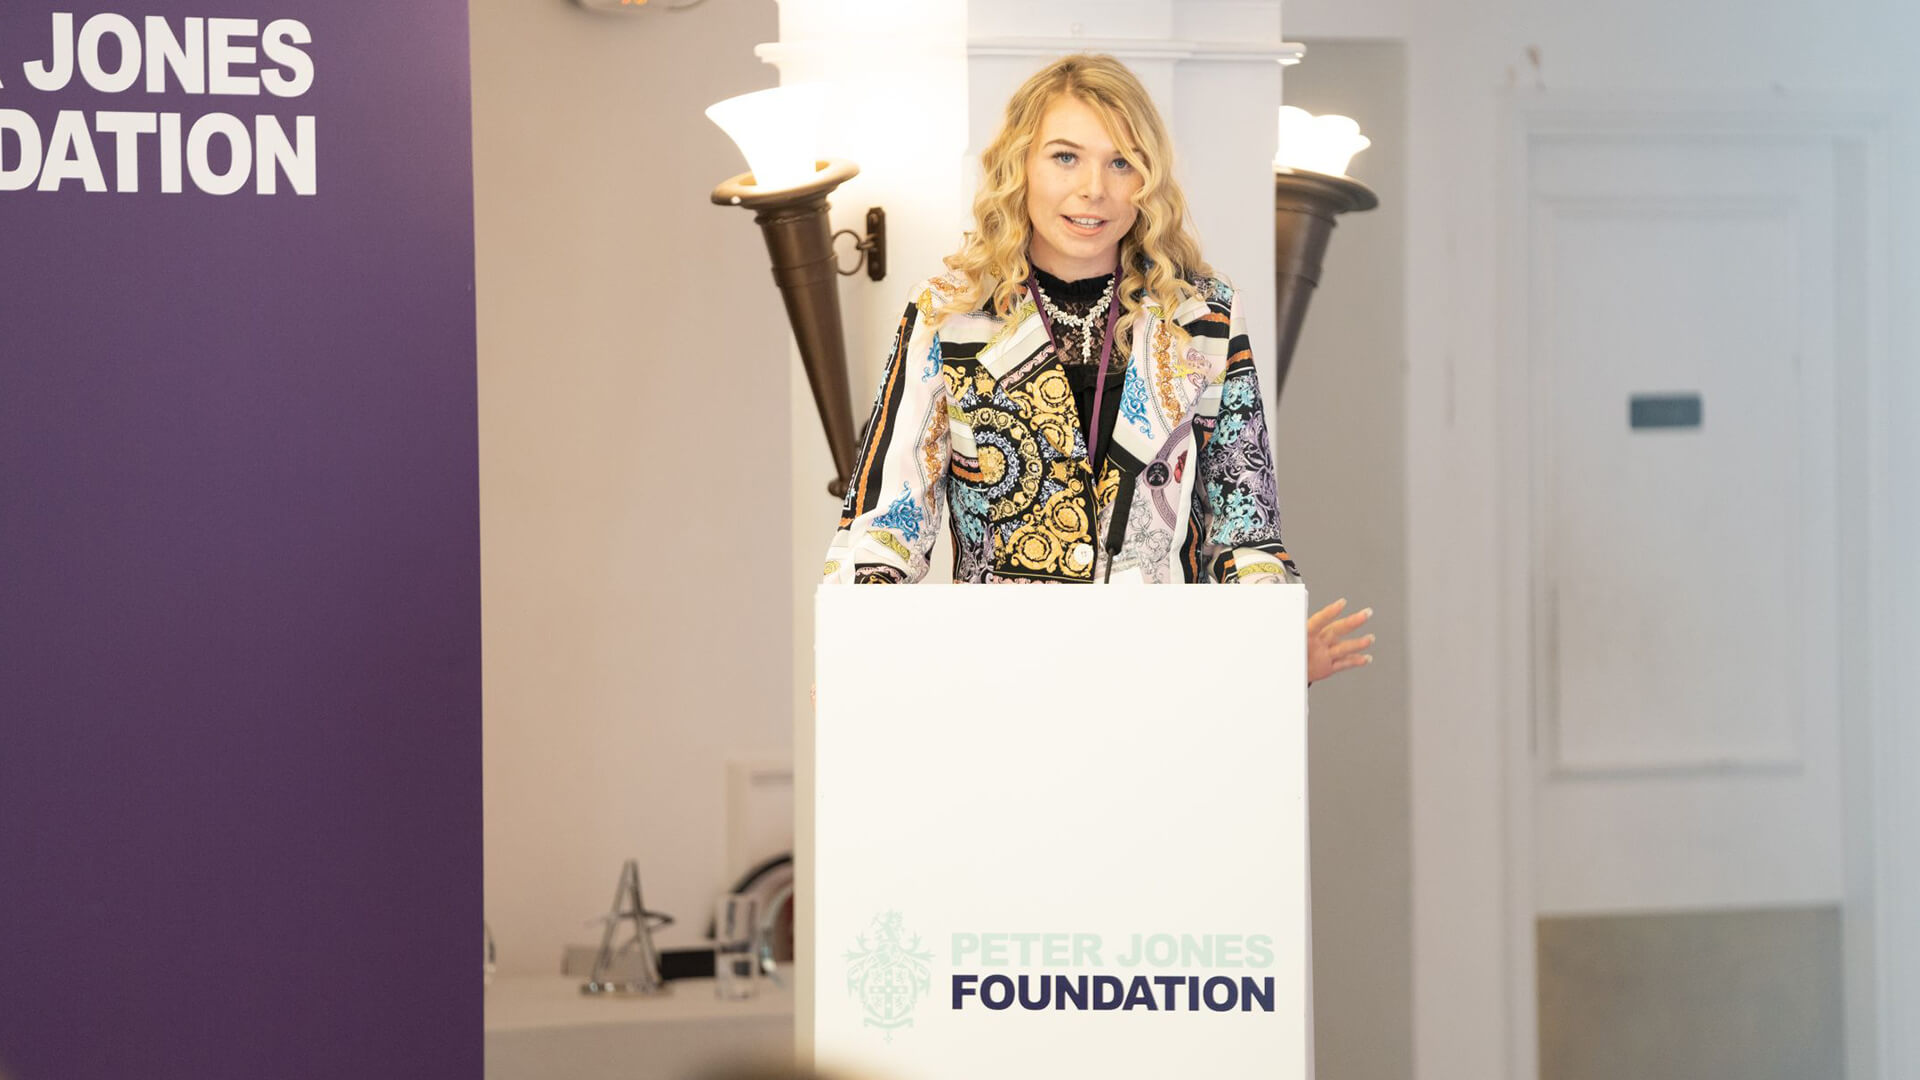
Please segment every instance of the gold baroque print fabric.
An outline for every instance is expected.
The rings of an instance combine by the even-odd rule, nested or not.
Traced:
[[[1148,304],[1127,357],[1119,420],[1097,485],[1064,365],[1030,301],[1003,321],[984,308],[933,325],[932,306],[960,284],[951,275],[918,285],[901,318],[823,573],[827,582],[905,583],[925,577],[937,532],[944,522],[953,540],[953,579],[968,583],[1249,582],[1299,580],[1281,541],[1273,464],[1255,370],[1231,285],[1217,278],[1192,279],[1199,294],[1170,315]],[[1112,521],[1116,505],[1130,506],[1124,521]]]

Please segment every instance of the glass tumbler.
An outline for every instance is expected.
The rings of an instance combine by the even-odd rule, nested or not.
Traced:
[[[757,989],[755,979],[757,964],[755,941],[757,922],[757,903],[752,896],[731,894],[717,900],[715,911],[715,995],[722,1000],[743,1000],[753,997]]]

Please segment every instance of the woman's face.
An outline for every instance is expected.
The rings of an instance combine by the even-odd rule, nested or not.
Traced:
[[[1067,281],[1106,274],[1117,267],[1119,243],[1131,228],[1138,214],[1132,200],[1145,180],[1121,155],[1095,111],[1072,95],[1061,95],[1045,110],[1027,161],[1027,208],[1032,226],[1031,259],[1040,268]]]

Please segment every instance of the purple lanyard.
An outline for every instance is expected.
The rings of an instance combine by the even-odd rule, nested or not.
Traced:
[[[1100,464],[1092,459],[1099,445],[1100,425],[1106,375],[1115,338],[1115,331],[1121,306],[1118,294],[1118,272],[1116,268],[1115,295],[1109,306],[1106,318],[1091,419],[1089,426],[1087,451],[1089,469],[1097,471]],[[1038,286],[1036,276],[1030,275],[1027,284],[1050,341],[1058,355],[1062,353]]]

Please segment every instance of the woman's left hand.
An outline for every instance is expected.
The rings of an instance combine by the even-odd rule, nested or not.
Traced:
[[[1365,623],[1372,613],[1371,607],[1341,618],[1335,618],[1347,603],[1344,598],[1327,605],[1310,616],[1307,623],[1308,683],[1312,684],[1338,672],[1372,663],[1372,656],[1362,651],[1374,644],[1375,636],[1371,634],[1358,638],[1351,636]]]

